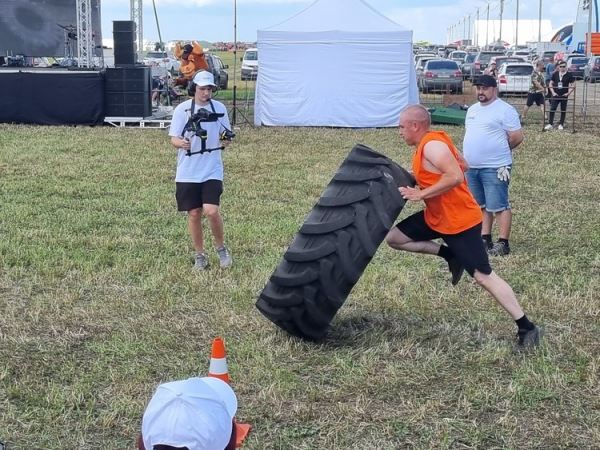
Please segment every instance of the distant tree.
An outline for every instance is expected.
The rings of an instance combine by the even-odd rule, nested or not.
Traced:
[[[154,51],[165,51],[165,44],[162,42],[156,42],[154,47]]]

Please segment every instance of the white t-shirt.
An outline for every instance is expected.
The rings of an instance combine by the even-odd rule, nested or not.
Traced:
[[[177,158],[176,182],[186,182],[199,183],[209,180],[223,180],[223,164],[220,150],[187,156],[185,150],[179,148]],[[221,146],[219,138],[221,132],[231,128],[226,108],[223,104],[215,100],[211,100],[216,113],[224,113],[224,115],[215,122],[202,122],[201,127],[207,131],[206,148],[216,148]],[[168,136],[181,137],[184,128],[191,115],[191,99],[178,105],[174,110]],[[192,132],[186,132],[184,136],[191,140],[191,152],[201,151],[201,139]],[[202,108],[212,113],[210,104],[202,106],[195,103],[195,112]]]
[[[474,104],[468,108],[465,123],[466,129],[463,144],[463,151],[465,159],[471,168],[496,168],[512,164],[512,153],[509,146],[507,132],[520,130],[521,126],[516,109],[499,98],[489,104],[484,106],[479,103]]]

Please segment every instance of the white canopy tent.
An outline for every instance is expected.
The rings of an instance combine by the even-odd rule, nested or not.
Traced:
[[[259,66],[255,102],[255,125],[284,126],[392,127],[397,126],[400,111],[407,105],[419,102],[412,56],[412,33],[379,13],[362,0],[317,0],[306,9],[282,23],[258,32]]]

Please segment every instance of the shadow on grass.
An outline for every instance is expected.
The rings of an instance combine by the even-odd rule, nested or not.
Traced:
[[[410,329],[420,328],[422,323],[422,319],[415,317],[408,317],[404,315],[388,315],[375,314],[373,315],[358,315],[342,318],[333,322],[327,334],[321,344],[327,347],[337,348],[342,347],[352,347],[369,346],[375,341],[405,339],[409,334]]]

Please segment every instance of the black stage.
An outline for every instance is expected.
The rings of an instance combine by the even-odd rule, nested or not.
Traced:
[[[51,125],[84,124],[89,125],[102,124],[104,117],[104,73],[99,71],[88,71],[68,70],[60,68],[37,69],[33,68],[0,68],[0,123],[18,123]]]

